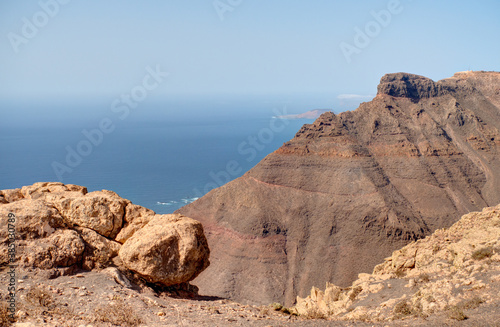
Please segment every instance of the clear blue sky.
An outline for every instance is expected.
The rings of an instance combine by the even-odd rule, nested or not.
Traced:
[[[8,33],[22,36],[24,16],[31,22],[41,9],[38,1],[25,0],[21,1],[1,1],[0,6],[0,99],[71,98],[114,97],[128,90],[142,80],[146,66],[159,66],[170,74],[167,82],[155,91],[155,96],[223,94],[270,94],[313,93],[374,95],[380,77],[386,73],[402,71],[420,74],[438,80],[464,70],[500,70],[500,18],[500,0],[470,1],[400,0],[399,13],[392,15],[391,21],[379,30],[374,29],[368,45],[352,56],[349,64],[339,47],[342,42],[354,45],[355,28],[365,29],[374,19],[370,12],[386,9],[391,1],[275,0],[231,0],[237,5],[222,14],[222,21],[213,1],[191,0],[72,0],[60,5],[59,12],[49,19],[46,25],[39,28],[37,35],[18,46],[18,54],[14,50]],[[43,14],[37,17],[43,22]]]

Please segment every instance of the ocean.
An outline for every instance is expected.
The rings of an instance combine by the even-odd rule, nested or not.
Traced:
[[[18,114],[4,115],[0,126],[0,189],[17,188],[37,182],[54,181],[85,186],[91,191],[106,189],[114,191],[124,198],[162,214],[171,213],[202,196],[212,189],[241,176],[267,155],[292,138],[302,125],[313,120],[287,120],[276,118],[279,113],[298,113],[312,109],[305,104],[287,111],[287,104],[243,101],[222,102],[214,100],[191,102],[182,107],[178,104],[143,104],[142,112],[122,120],[103,103],[100,110],[92,110],[89,105],[51,107],[31,105],[30,107],[47,112],[50,117],[41,116],[40,111],[18,110]],[[22,117],[24,113],[33,112],[33,117]],[[73,116],[67,113],[68,108],[74,111]]]

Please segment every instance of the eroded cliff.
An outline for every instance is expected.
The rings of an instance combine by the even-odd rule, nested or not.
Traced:
[[[312,124],[304,125],[293,139],[268,156],[242,177],[212,191],[202,198],[178,211],[203,223],[212,255],[212,265],[195,281],[202,293],[226,297],[241,301],[268,303],[276,301],[292,304],[297,295],[304,297],[315,286],[330,282],[347,287],[361,272],[370,272],[375,265],[395,250],[414,240],[425,237],[437,229],[451,226],[461,215],[500,203],[500,72],[463,72],[438,82],[421,76],[402,73],[385,75],[381,80],[377,96],[354,111],[339,114],[325,113]]]

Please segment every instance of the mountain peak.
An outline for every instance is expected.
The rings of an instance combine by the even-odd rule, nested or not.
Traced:
[[[384,94],[396,97],[404,97],[414,99],[428,98],[442,95],[442,89],[432,80],[423,76],[401,72],[397,73],[387,74],[381,78],[380,83],[378,86],[378,94]]]

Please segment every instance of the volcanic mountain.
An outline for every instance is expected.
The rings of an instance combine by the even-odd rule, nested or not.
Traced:
[[[374,266],[395,250],[414,240],[425,237],[437,229],[451,226],[461,215],[500,203],[500,72],[463,72],[437,82],[421,76],[403,73],[389,74],[381,78],[377,96],[354,111],[337,114],[329,112],[323,114],[312,124],[304,125],[293,139],[268,156],[243,176],[217,189],[177,212],[203,222],[211,252],[211,266],[195,280],[201,293],[231,298],[242,302],[267,303],[276,302],[293,303],[297,295],[305,297],[313,286],[323,287],[326,281],[347,287],[360,273],[371,272]]]

